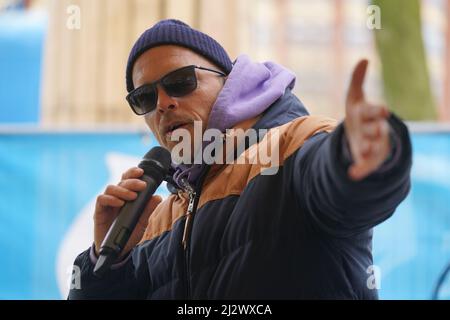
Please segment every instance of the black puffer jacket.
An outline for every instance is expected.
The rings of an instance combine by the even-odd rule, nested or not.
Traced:
[[[394,116],[389,119],[394,139],[393,157],[386,162],[379,171],[360,182],[349,181],[346,173],[349,163],[341,149],[344,141],[342,123],[335,128],[330,119],[309,115],[298,99],[288,89],[259,119],[253,127],[278,129],[280,134],[280,166],[276,175],[262,175],[259,166],[250,164],[216,165],[206,170],[195,189],[194,209],[187,220],[188,194],[179,190],[159,205],[150,218],[148,227],[141,243],[135,247],[126,260],[115,266],[100,280],[92,274],[95,258],[91,248],[78,256],[74,264],[81,268],[81,289],[72,289],[69,295],[70,299],[106,298],[165,299],[280,299],[314,298],[377,299],[377,291],[372,285],[372,228],[392,215],[396,207],[406,196],[410,188],[411,148],[408,132],[404,124]],[[186,241],[186,249],[183,245],[183,234]]]

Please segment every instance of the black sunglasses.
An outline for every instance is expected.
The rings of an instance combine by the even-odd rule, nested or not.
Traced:
[[[160,79],[152,83],[142,85],[129,93],[126,98],[134,113],[138,115],[143,115],[156,109],[158,98],[157,84],[161,84],[161,86],[167,94],[172,97],[182,97],[194,91],[197,87],[197,79],[195,69],[200,69],[216,73],[224,77],[227,75],[222,72],[194,65],[190,65],[175,70],[167,74]]]

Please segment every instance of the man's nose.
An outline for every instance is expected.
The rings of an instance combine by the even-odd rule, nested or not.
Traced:
[[[177,102],[165,92],[165,90],[158,85],[157,88],[158,92],[157,111],[161,113],[163,113],[169,110],[172,110],[176,108],[177,104]]]

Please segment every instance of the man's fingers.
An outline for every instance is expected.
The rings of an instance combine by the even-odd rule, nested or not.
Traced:
[[[364,98],[363,85],[366,72],[368,64],[368,59],[364,59],[359,61],[354,70],[352,76],[347,96],[347,107],[353,104],[363,100]]]
[[[138,179],[134,179],[130,178],[128,179],[120,181],[118,185],[124,188],[134,191],[141,191],[145,189],[147,184],[146,183],[145,181]]]
[[[354,162],[349,168],[348,173],[349,177],[354,180],[361,180],[377,169],[387,157],[389,150],[389,126],[387,120],[390,114],[386,106],[370,104],[365,100],[363,86],[368,64],[368,60],[360,60],[356,66],[352,75],[346,101],[346,112],[345,125],[346,135],[349,142],[352,155]]]
[[[379,138],[384,134],[386,130],[385,129],[384,123],[380,121],[372,121],[368,122],[365,122],[361,127],[362,134],[364,139],[374,140]]]
[[[373,146],[371,142],[369,140],[365,139],[364,139],[361,144],[361,156],[364,160],[364,158],[368,158],[372,154],[373,150]]]
[[[381,142],[378,140],[363,139],[360,144],[361,144],[360,148],[359,149],[359,157],[357,157],[356,161],[365,162],[369,159],[372,160],[378,156],[378,152]]]
[[[139,178],[144,172],[144,170],[140,168],[136,167],[133,167],[129,169],[122,175],[122,180],[134,178]]]
[[[137,196],[137,193],[120,186],[113,185],[109,185],[105,190],[105,194],[114,196],[122,200],[130,201],[131,200],[135,200]]]
[[[373,121],[369,122],[366,122],[362,127],[362,131],[363,137],[367,139],[374,140],[381,138],[383,138],[389,134],[389,125],[384,121]]]
[[[360,111],[361,117],[363,121],[369,121],[374,120],[380,118],[386,119],[390,114],[386,106],[380,105],[373,105],[364,103]]]
[[[374,171],[377,167],[375,161],[368,160],[358,163],[354,164],[349,167],[348,172],[349,175],[351,179],[356,180],[360,180],[364,178]]]
[[[123,206],[125,202],[122,200],[114,196],[106,194],[102,194],[97,197],[97,203],[104,207],[108,206],[113,207],[119,207]]]
[[[146,185],[144,181],[137,179],[129,179],[122,181],[117,185],[108,185],[105,190],[104,194],[98,197],[99,204],[103,206],[108,206],[119,207],[123,205],[125,201],[131,201],[137,199],[137,192],[145,189]]]
[[[375,139],[379,137],[381,132],[380,125],[381,124],[377,121],[371,121],[373,122],[368,122],[363,125],[361,130],[364,137],[365,138],[371,139]]]
[[[364,178],[376,170],[383,162],[389,152],[390,146],[381,138],[376,140],[372,140],[365,139],[361,142],[361,146],[360,151],[361,157],[357,160],[349,167],[348,172],[351,179],[356,180],[360,180]]]
[[[352,165],[348,170],[348,174],[352,180],[357,181],[358,181],[364,178],[367,174],[367,169],[366,171],[363,167],[355,165]]]

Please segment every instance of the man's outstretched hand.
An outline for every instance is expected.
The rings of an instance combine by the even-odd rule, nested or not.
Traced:
[[[368,102],[365,98],[363,90],[363,84],[368,64],[368,60],[362,60],[355,66],[346,99],[346,115],[344,123],[345,133],[350,149],[353,162],[348,171],[349,177],[353,180],[360,180],[377,170],[390,154],[391,147],[390,143],[388,118],[390,114],[386,106],[382,105],[375,105]]]

